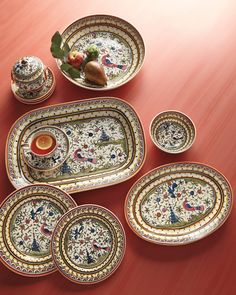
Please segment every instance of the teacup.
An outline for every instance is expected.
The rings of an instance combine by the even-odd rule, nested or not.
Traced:
[[[48,131],[36,131],[30,139],[28,143],[22,145],[22,148],[29,151],[34,155],[38,157],[48,157],[52,155],[55,151],[58,146],[58,144],[55,136],[52,132]]]
[[[38,57],[32,56],[25,56],[18,60],[14,65],[11,72],[11,76],[13,81],[16,85],[18,87],[18,91],[22,94],[30,92],[39,92],[43,87],[47,79],[47,76],[45,67],[43,63]]]

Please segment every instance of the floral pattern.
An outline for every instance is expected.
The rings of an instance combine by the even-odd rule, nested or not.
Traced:
[[[80,52],[85,52],[87,47],[94,44],[98,47],[100,52],[98,62],[103,65],[106,75],[109,79],[109,80],[117,78],[127,72],[130,67],[132,63],[132,54],[130,46],[119,36],[109,32],[95,32],[89,33],[78,39],[74,45],[72,49],[76,49]]]
[[[33,132],[29,135],[24,144],[28,147],[23,147],[23,155],[26,162],[31,168],[39,170],[45,170],[54,169],[62,164],[66,159],[68,155],[69,151],[69,142],[67,136],[63,131],[58,128],[54,126],[41,126],[43,127],[39,128]],[[55,151],[52,155],[46,157],[42,157],[35,155],[30,151],[29,144],[31,141],[31,139],[37,131],[47,131],[52,133],[55,137],[58,145]]]
[[[94,264],[98,264],[106,259],[109,254],[111,250],[112,244],[112,240],[110,232],[108,228],[103,223],[99,222],[95,219],[85,219],[74,225],[73,225],[69,231],[67,243],[67,254],[70,259],[74,263],[79,266],[81,265],[85,267]]]
[[[159,185],[151,191],[149,195],[145,198],[141,206],[141,213],[144,220],[150,225],[156,227],[174,227],[185,226],[201,219],[212,209],[215,203],[215,194],[213,188],[208,184],[202,181],[180,178],[173,181],[164,182],[163,184]]]
[[[62,177],[74,175],[82,175],[94,172],[101,171],[121,166],[126,161],[128,153],[125,133],[121,124],[115,119],[107,117],[103,117],[98,119],[93,119],[69,123],[58,126],[65,132],[69,139],[71,145],[69,158],[67,160],[60,168],[51,172],[45,173],[34,170],[32,170],[32,174],[35,179]]]
[[[178,149],[182,147],[185,143],[186,141],[187,135],[185,130],[180,124],[172,122],[166,122],[161,124],[157,130],[157,140],[158,142],[163,148],[168,149]]]
[[[52,232],[56,224],[63,213],[62,210],[50,202],[45,200],[35,199],[34,201],[30,201],[21,206],[15,213],[12,219],[11,224],[11,236],[12,242],[18,250],[22,253],[33,256],[44,256],[49,254],[50,245]]]

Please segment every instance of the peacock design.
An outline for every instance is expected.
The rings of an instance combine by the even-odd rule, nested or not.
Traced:
[[[68,235],[67,250],[67,254],[71,261],[77,265],[82,265],[85,267],[93,264],[97,264],[105,260],[111,251],[112,245],[112,241],[111,234],[109,230],[105,224],[94,219],[86,218],[74,225],[72,227],[69,231]]]
[[[51,237],[53,230],[55,226],[62,214],[62,211],[54,204],[47,200],[39,199],[27,202],[17,209],[13,216],[11,223],[11,238],[14,245],[19,251],[25,254],[30,255],[44,256],[49,254]]]
[[[180,178],[165,182],[153,188],[141,204],[141,215],[145,222],[150,225],[156,227],[177,227],[196,222],[202,218],[214,207],[215,201],[215,196],[214,189],[208,184],[201,180],[186,178]]]

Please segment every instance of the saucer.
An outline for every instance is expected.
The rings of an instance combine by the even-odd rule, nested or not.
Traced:
[[[49,156],[42,157],[40,156],[35,155],[31,152],[29,148],[22,148],[22,151],[24,160],[29,167],[35,170],[44,171],[52,170],[55,169],[61,165],[62,165],[69,155],[69,141],[67,136],[62,130],[57,127],[53,126],[42,126],[36,130],[31,133],[27,138],[24,144],[28,144],[31,140],[31,138],[36,132],[41,131],[46,131],[50,132],[55,136],[56,140],[59,144],[54,153]]]
[[[51,70],[48,66],[46,70],[47,78],[43,87],[40,91],[36,92],[27,92],[23,94],[19,92],[19,90],[15,83],[12,80],[11,84],[11,87],[14,95],[17,100],[23,103],[28,104],[35,104],[43,102],[51,96],[55,89],[55,77],[52,70]]]
[[[192,145],[195,139],[196,135],[196,129],[191,119],[185,114],[178,111],[165,111],[155,116],[150,125],[150,135],[155,145],[160,149],[168,153],[177,154],[185,151],[189,149]]]

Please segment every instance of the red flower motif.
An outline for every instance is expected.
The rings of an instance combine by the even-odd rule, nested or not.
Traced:
[[[29,219],[25,219],[25,223],[28,224],[30,223],[30,220]]]
[[[181,193],[180,192],[178,193],[177,194],[178,199],[180,196],[181,198]]]

